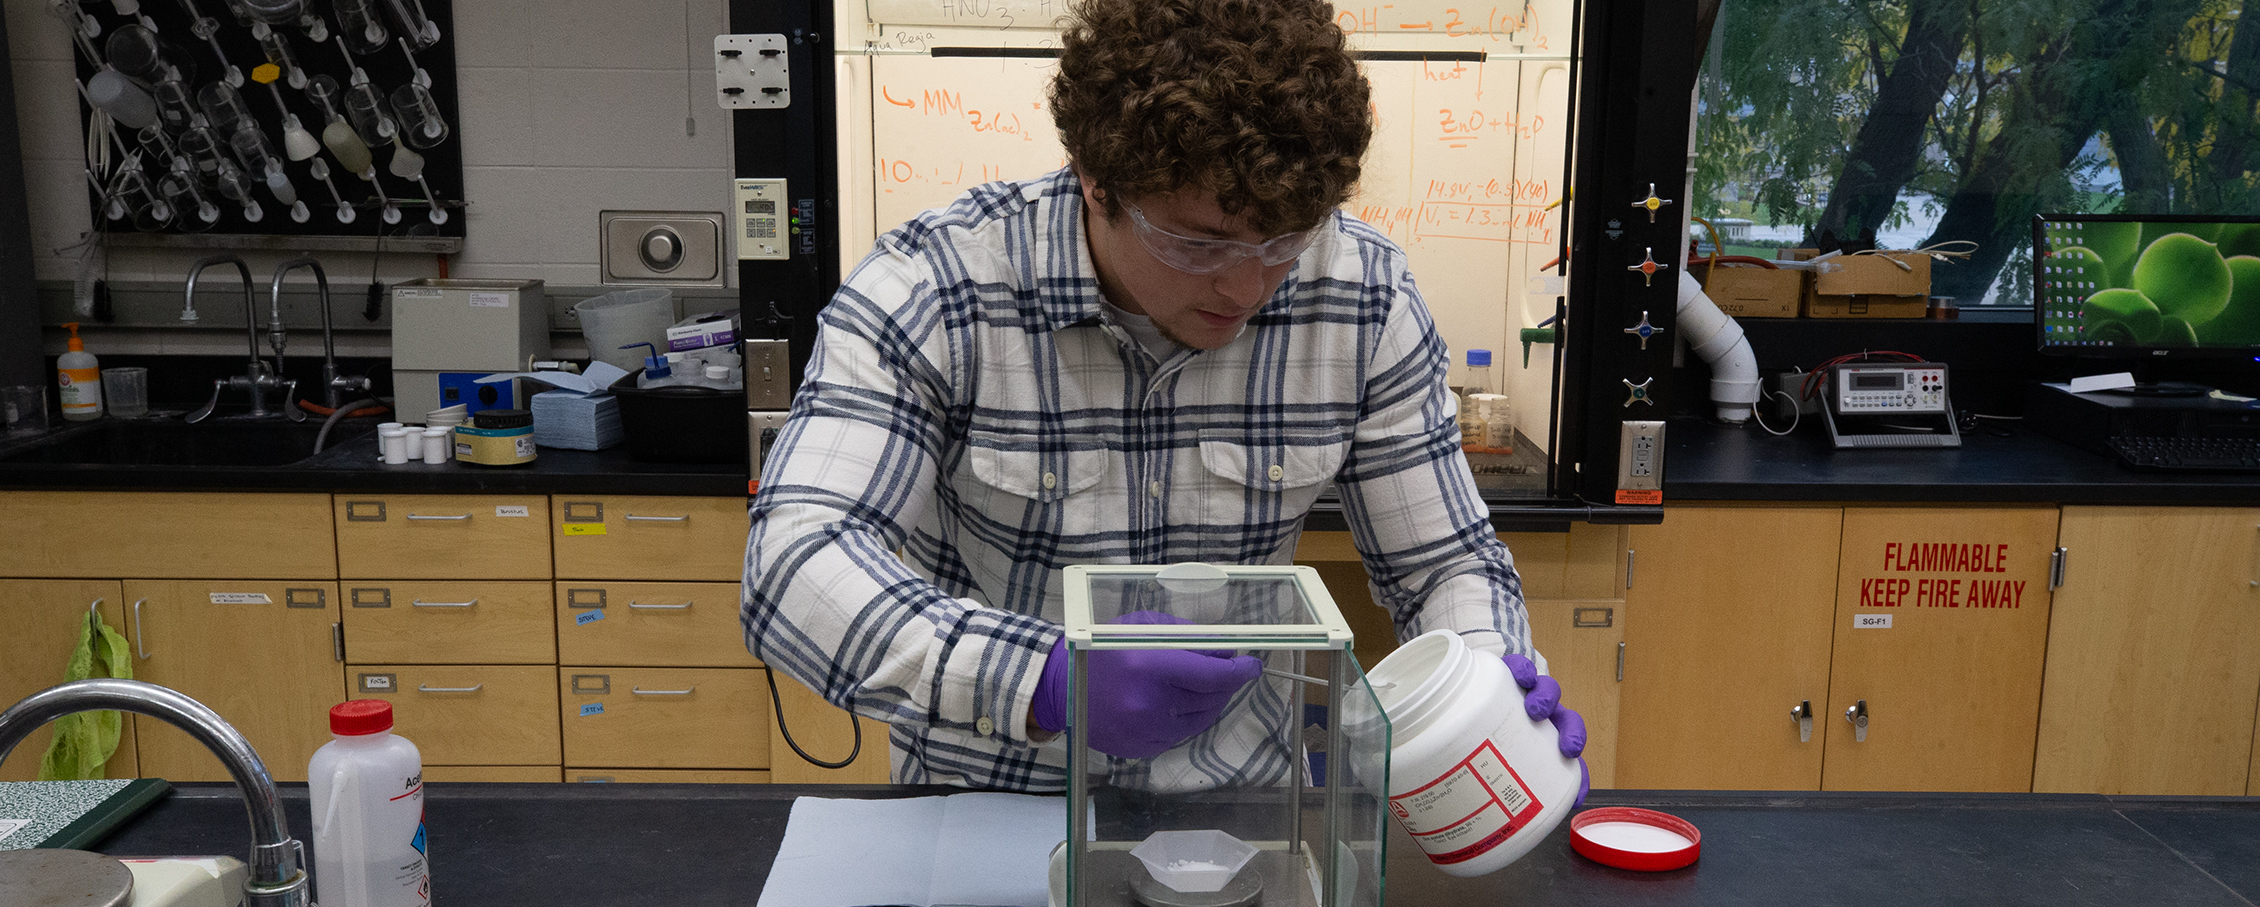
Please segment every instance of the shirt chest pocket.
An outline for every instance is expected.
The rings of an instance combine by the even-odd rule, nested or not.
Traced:
[[[1312,498],[1336,476],[1348,453],[1348,442],[1338,433],[1290,435],[1273,442],[1249,443],[1243,433],[1203,436],[1199,444],[1203,467],[1216,478],[1255,492],[1307,493]]]
[[[1106,476],[1109,452],[1095,442],[1049,441],[1034,437],[1005,435],[991,432],[970,432],[966,460],[972,475],[983,487],[1044,503],[1056,503],[1095,486]]]

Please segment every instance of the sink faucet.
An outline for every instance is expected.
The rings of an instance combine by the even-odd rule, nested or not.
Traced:
[[[30,733],[57,717],[89,710],[121,710],[154,717],[181,728],[218,756],[242,791],[250,817],[252,842],[245,893],[250,907],[312,907],[302,843],[292,837],[270,773],[245,738],[210,708],[177,691],[145,682],[111,679],[88,679],[55,686],[34,694],[0,713],[0,763]]]
[[[325,406],[334,411],[345,401],[344,392],[362,393],[370,389],[367,376],[339,376],[334,351],[334,333],[329,291],[324,270],[318,260],[309,256],[285,261],[277,267],[272,284],[272,308],[270,336],[279,362],[284,344],[281,295],[284,277],[292,270],[303,267],[311,269],[316,277],[323,342],[323,361],[322,376]]]
[[[269,390],[282,390],[282,413],[293,421],[304,421],[306,413],[289,404],[297,382],[281,377],[282,340],[279,334],[280,318],[274,319],[279,333],[273,340],[277,355],[273,368],[259,358],[256,313],[250,269],[243,259],[230,253],[203,257],[191,265],[185,287],[188,308],[193,308],[197,284],[201,273],[209,267],[221,264],[233,264],[241,276],[249,357],[245,374],[215,380],[213,394],[207,404],[185,418],[188,423],[197,423],[210,416],[224,390],[232,388],[248,391],[251,404],[249,416],[258,418],[276,415],[266,403]]]

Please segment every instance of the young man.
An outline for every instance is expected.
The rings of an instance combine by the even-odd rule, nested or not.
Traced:
[[[1336,489],[1375,588],[1404,638],[1442,626],[1509,660],[1529,688],[1534,717],[1554,716],[1568,752],[1583,748],[1583,724],[1535,668],[1519,581],[1461,454],[1443,348],[1395,244],[1342,212],[1372,132],[1367,89],[1327,5],[1313,0],[1086,0],[1067,30],[1050,106],[1072,166],[1026,182],[987,184],[884,235],[823,312],[818,347],[753,503],[741,617],[753,653],[838,704],[893,723],[895,781],[1040,791],[1063,789],[1066,752],[1051,739],[1067,720],[1061,567],[1081,563],[1289,564],[1306,512],[1329,485]],[[1256,660],[1161,650],[1094,659],[1089,739],[1111,759],[1114,784],[1166,791],[1276,782],[1289,762],[1230,720],[1281,708],[1280,684],[1254,683]]]

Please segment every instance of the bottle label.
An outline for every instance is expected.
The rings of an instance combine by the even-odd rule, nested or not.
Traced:
[[[99,412],[101,404],[100,375],[98,368],[58,369],[58,381],[63,412],[67,414],[90,414]]]
[[[1507,840],[1537,817],[1543,806],[1488,738],[1461,761],[1435,779],[1411,791],[1390,797],[1390,811],[1436,865],[1452,864],[1480,857]]]

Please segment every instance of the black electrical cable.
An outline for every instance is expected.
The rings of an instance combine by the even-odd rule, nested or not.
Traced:
[[[848,767],[859,756],[862,743],[861,725],[852,712],[848,714],[853,732],[853,746],[848,756],[838,762],[828,762],[812,756],[800,747],[789,732],[780,695],[776,685],[774,668],[763,672],[767,681],[774,709],[774,714],[778,730],[792,751],[809,764],[826,769],[838,769]]]

